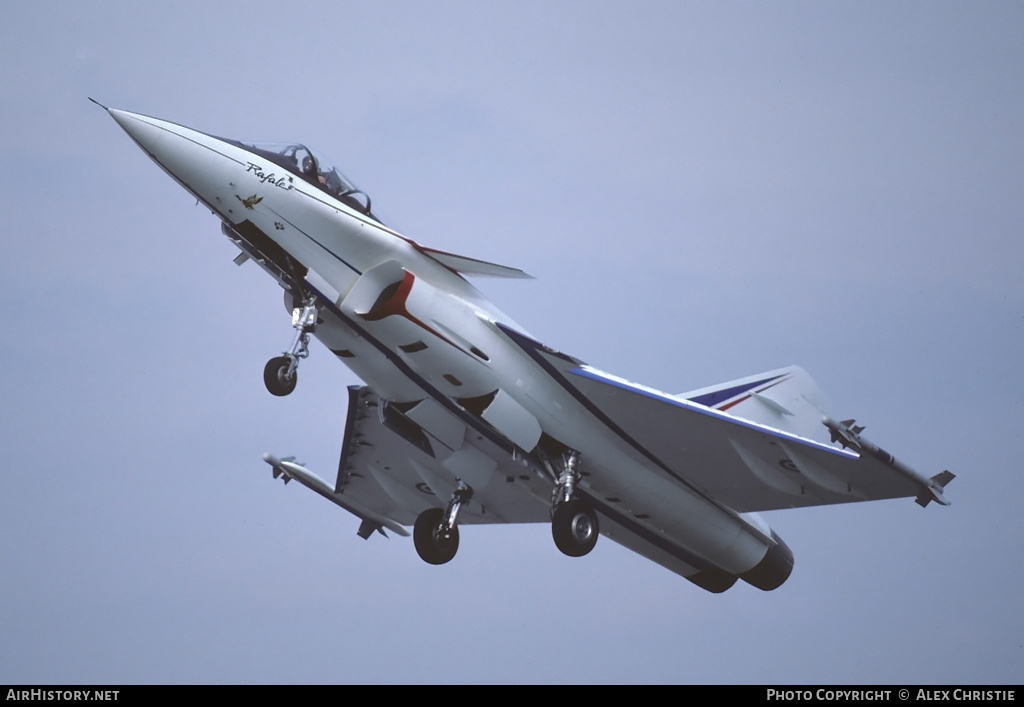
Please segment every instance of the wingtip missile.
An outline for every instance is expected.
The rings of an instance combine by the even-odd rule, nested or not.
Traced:
[[[916,501],[920,506],[925,507],[933,500],[942,505],[948,506],[950,503],[944,496],[942,492],[947,484],[955,478],[954,474],[948,470],[944,470],[930,478],[927,489],[917,496]]]
[[[294,462],[295,457],[280,458],[270,453],[265,453],[262,459],[273,467],[275,479],[281,474],[287,479],[295,479],[307,487],[360,518],[364,523],[360,530],[360,538],[367,527],[379,530],[383,528],[389,529],[401,536],[409,536],[410,532],[393,520],[379,515],[353,502],[330,487],[325,481],[303,466]]]
[[[943,494],[943,488],[956,476],[947,470],[928,478],[897,459],[891,454],[865,438],[860,433],[866,428],[854,424],[855,420],[851,419],[838,422],[825,415],[821,421],[828,429],[833,442],[837,442],[845,448],[851,448],[861,454],[870,456],[887,465],[921,485],[921,491],[915,499],[918,504],[925,508],[932,499],[942,505],[951,505]]]

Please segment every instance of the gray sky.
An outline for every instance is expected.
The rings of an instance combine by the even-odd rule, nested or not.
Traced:
[[[1019,683],[1024,671],[1022,400],[1024,392],[1024,7],[1018,3],[429,3],[266,3],[4,3],[0,34],[0,362],[7,373],[0,411],[0,683],[143,682],[442,682]],[[88,97],[230,138],[306,142],[336,159],[388,222],[423,244],[525,268],[537,281],[479,281],[480,289],[540,339],[599,368],[673,393],[797,362],[817,379],[838,415],[866,423],[868,436],[923,472],[954,471],[949,507],[918,508],[911,499],[766,514],[797,556],[792,579],[770,594],[742,584],[713,596],[605,539],[582,560],[560,556],[545,525],[466,529],[457,560],[439,569],[420,562],[409,539],[356,538],[357,520],[301,487],[273,481],[261,453],[294,454],[327,479],[335,476],[351,374],[317,344],[293,396],[275,400],[262,387],[261,367],[291,341],[278,287],[251,263],[239,268],[216,220],[166,177]]]

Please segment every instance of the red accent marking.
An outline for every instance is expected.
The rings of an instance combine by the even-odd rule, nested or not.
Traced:
[[[750,397],[749,393],[739,398],[727,403],[721,405],[717,408],[719,411],[723,411],[727,410],[737,404],[749,398]]]
[[[720,411],[724,411],[742,402],[752,396],[749,393],[735,400],[723,404],[716,408]],[[761,393],[789,379],[792,376],[786,376],[781,379],[774,382],[754,392]]]
[[[366,313],[363,318],[368,321],[378,321],[388,316],[397,315],[412,319],[406,308],[406,301],[411,290],[415,277],[406,270],[399,287],[393,296],[375,310]]]
[[[416,276],[406,270],[398,290],[382,305],[376,309],[361,316],[368,321],[378,321],[392,315],[400,316],[419,326],[439,339],[457,348],[454,343],[410,314],[405,306]]]

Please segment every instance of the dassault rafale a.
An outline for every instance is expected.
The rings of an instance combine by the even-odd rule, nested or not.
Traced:
[[[680,394],[667,394],[605,373],[535,340],[469,283],[467,276],[528,278],[522,270],[426,247],[386,226],[375,214],[371,200],[325,157],[301,144],[261,144],[221,138],[163,120],[103,107],[145,153],[220,220],[222,233],[240,249],[236,264],[252,259],[282,287],[295,334],[289,349],[267,363],[263,378],[270,393],[282,397],[295,389],[300,362],[308,356],[311,334],[364,382],[348,389],[348,411],[336,480],[330,484],[290,458],[263,455],[276,479],[296,480],[359,518],[359,536],[388,531],[413,538],[416,551],[425,562],[442,565],[456,556],[460,526],[484,523],[549,523],[557,549],[569,556],[586,556],[602,534],[712,592],[723,592],[740,579],[764,591],[777,588],[791,575],[794,555],[757,512],[900,497],[947,504],[942,491],[954,474],[922,475],[863,437],[863,426],[829,417],[817,384],[798,366],[779,369]]]

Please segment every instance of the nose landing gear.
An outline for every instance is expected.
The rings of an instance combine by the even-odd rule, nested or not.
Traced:
[[[268,391],[275,396],[286,396],[296,388],[299,360],[308,357],[309,334],[315,330],[318,319],[318,310],[315,304],[315,298],[309,297],[303,301],[303,306],[293,308],[293,327],[296,332],[291,348],[281,356],[273,358],[266,364],[264,371],[264,381]]]
[[[286,355],[270,359],[264,368],[264,381],[268,391],[275,396],[285,396],[289,394],[295,389],[297,382],[297,373],[293,359]]]

